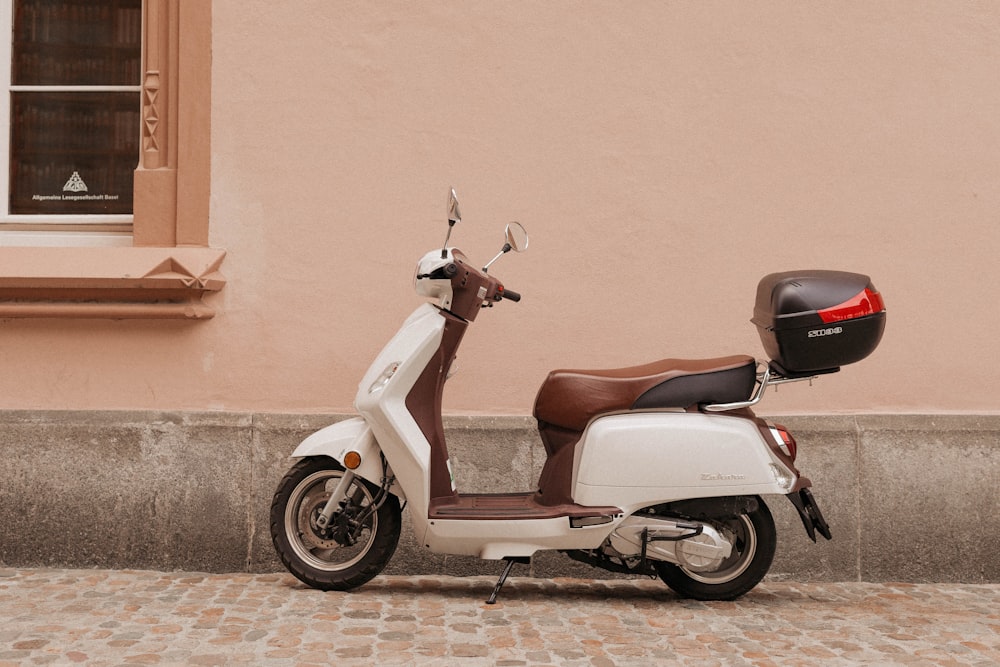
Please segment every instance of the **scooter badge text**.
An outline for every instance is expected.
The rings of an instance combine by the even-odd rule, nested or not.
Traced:
[[[825,329],[810,330],[807,334],[809,338],[813,338],[826,336],[835,335],[843,333],[843,328],[839,326]]]
[[[740,474],[707,473],[702,472],[701,475],[701,481],[738,481],[746,479],[746,475]]]

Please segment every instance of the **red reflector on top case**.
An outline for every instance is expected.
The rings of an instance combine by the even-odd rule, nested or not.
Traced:
[[[885,306],[880,293],[867,288],[849,300],[835,306],[817,312],[824,323],[830,323],[872,315],[885,310]]]

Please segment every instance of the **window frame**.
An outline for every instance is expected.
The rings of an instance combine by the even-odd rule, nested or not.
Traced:
[[[52,247],[3,245],[0,249],[0,317],[167,318],[208,319],[215,311],[202,300],[205,295],[222,289],[226,282],[219,269],[226,251],[209,247],[210,144],[211,128],[211,2],[206,0],[143,0],[140,158],[134,181],[132,240],[130,247]]]

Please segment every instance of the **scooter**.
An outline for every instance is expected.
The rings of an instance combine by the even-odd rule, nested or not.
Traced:
[[[834,271],[802,271],[772,274],[759,281],[754,319],[770,361],[759,362],[747,354],[695,360],[665,359],[625,369],[551,371],[539,389],[533,411],[547,458],[534,491],[495,494],[460,493],[453,474],[442,424],[442,393],[463,336],[485,307],[522,299],[488,271],[503,254],[528,248],[528,235],[519,223],[508,224],[503,249],[480,269],[448,241],[462,214],[453,188],[448,202],[448,230],[444,246],[421,257],[414,276],[415,291],[426,299],[386,344],[360,382],[354,405],[359,415],[309,435],[291,455],[297,461],[280,482],[270,507],[270,528],[275,549],[286,568],[306,585],[325,590],[347,590],[363,585],[381,572],[393,555],[401,531],[401,507],[407,506],[417,542],[432,552],[507,561],[487,603],[494,603],[514,563],[526,563],[537,550],[558,550],[579,561],[614,572],[657,576],[680,595],[700,600],[732,600],[754,588],[767,573],[776,549],[776,527],[762,495],[785,495],[795,507],[810,538],[832,536],[806,479],[796,467],[797,442],[788,430],[752,413],[769,386],[814,379],[868,356],[880,342],[885,322],[885,303],[866,275]]]

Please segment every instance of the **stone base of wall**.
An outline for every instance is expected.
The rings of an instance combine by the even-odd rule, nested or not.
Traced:
[[[344,416],[214,413],[0,411],[0,565],[11,567],[56,566],[228,572],[281,570],[269,539],[268,510],[273,491],[290,463],[288,456],[301,438]],[[1000,416],[867,415],[774,418],[789,427],[799,442],[799,467],[813,482],[814,492],[832,528],[834,541],[812,544],[791,505],[781,497],[766,498],[778,525],[779,546],[770,577],[803,581],[1000,582],[1000,492]],[[453,417],[446,420],[446,432],[459,490],[467,492],[525,491],[532,489],[545,457],[531,418]],[[404,535],[387,574],[498,574],[499,563],[431,554],[414,542],[404,515]],[[609,576],[557,553],[538,553],[529,571],[536,576]]]

